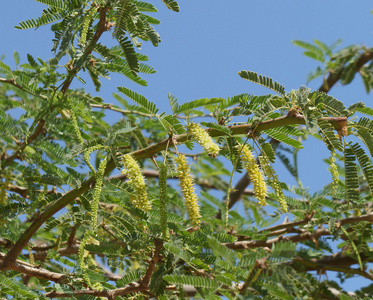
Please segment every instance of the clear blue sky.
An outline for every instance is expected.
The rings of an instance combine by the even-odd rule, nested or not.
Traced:
[[[339,48],[354,44],[362,44],[371,47],[373,25],[372,1],[362,0],[355,2],[348,0],[330,1],[312,0],[293,1],[257,0],[180,0],[180,12],[176,13],[166,9],[160,0],[152,1],[160,11],[154,15],[162,22],[156,28],[162,39],[160,46],[155,48],[150,44],[143,45],[143,52],[150,57],[149,64],[156,69],[158,73],[144,77],[148,82],[148,87],[141,87],[120,76],[113,76],[111,80],[103,80],[102,91],[98,94],[109,103],[115,103],[112,93],[116,91],[116,86],[125,86],[138,92],[157,104],[163,110],[169,111],[167,96],[169,92],[176,96],[181,103],[199,98],[226,97],[246,92],[253,94],[266,94],[270,91],[240,78],[237,73],[242,70],[250,70],[271,77],[285,86],[286,90],[297,89],[306,83],[307,74],[318,66],[317,62],[302,55],[302,50],[292,44],[290,40],[301,40],[309,42],[316,38],[329,45],[340,37],[343,41]],[[15,1],[2,1],[0,34],[1,38],[0,55],[5,54],[5,63],[12,64],[14,50],[18,51],[25,63],[27,53],[43,59],[51,58],[50,48],[52,36],[47,27],[36,30],[21,31],[13,28],[21,21],[39,16],[45,5],[29,0],[17,0]],[[331,180],[326,165],[320,161],[329,154],[324,145],[312,139],[305,143],[305,149],[301,151],[299,159],[302,161],[300,177],[304,185],[310,187],[314,192]],[[348,86],[335,86],[329,93],[347,105],[359,101],[365,102],[368,106],[372,106],[372,97],[366,94],[359,76]],[[361,279],[349,281],[347,289],[355,290],[357,281],[365,281]],[[318,88],[321,83],[320,79],[311,82],[308,86],[313,90]],[[291,176],[280,168],[280,180],[286,181]],[[88,85],[86,86],[95,94],[94,90]],[[107,32],[107,40],[112,39]]]

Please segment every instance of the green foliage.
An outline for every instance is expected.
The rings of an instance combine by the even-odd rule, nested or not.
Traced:
[[[20,29],[36,28],[50,24],[53,35],[52,56],[48,61],[28,54],[23,64],[18,53],[14,51],[15,71],[0,60],[0,245],[0,297],[6,299],[76,298],[80,299],[146,297],[173,299],[189,297],[209,299],[312,299],[334,298],[332,291],[338,290],[340,299],[349,299],[342,282],[352,276],[372,277],[366,269],[371,261],[372,217],[370,206],[373,188],[373,109],[360,102],[346,107],[342,102],[326,93],[332,86],[312,92],[303,86],[286,94],[284,87],[272,79],[250,71],[240,71],[241,78],[261,85],[278,94],[254,95],[244,93],[225,98],[204,98],[181,103],[169,93],[170,113],[160,112],[161,105],[124,86],[118,87],[120,94],[112,95],[118,104],[110,104],[82,89],[71,89],[71,83],[87,72],[98,91],[101,78],[107,78],[115,72],[140,85],[148,84],[138,74],[152,74],[156,71],[145,63],[149,58],[138,52],[142,42],[160,43],[160,37],[152,26],[161,23],[151,14],[158,11],[152,3],[132,0],[94,1],[38,0],[47,6],[40,17],[22,22],[16,27]],[[338,43],[328,46],[315,39],[314,44],[298,41],[293,43],[306,50],[305,54],[323,64],[312,76],[336,74],[341,84],[349,84],[359,70],[368,92],[372,87],[372,63],[368,60],[362,67],[358,61],[371,57],[371,49],[353,46],[333,52]],[[320,191],[314,192],[302,185],[302,162],[297,158],[307,138],[322,141],[333,154],[324,169],[333,167],[335,187],[328,182]],[[201,124],[219,146],[221,156],[204,154],[188,132],[191,123]],[[245,144],[258,159],[250,164],[258,171],[250,177],[244,172],[239,146]],[[266,175],[261,182],[264,206],[258,206],[252,187],[259,175]],[[296,186],[278,180],[276,173],[282,165],[295,177]],[[313,275],[321,270],[325,272],[338,271],[339,283]],[[175,161],[179,154],[187,156],[183,172],[177,172]],[[191,227],[186,206],[198,212],[198,221]],[[176,12],[181,8],[175,0],[163,0],[165,6]],[[355,292],[360,297],[371,297],[372,293],[370,285]],[[149,208],[144,211],[138,204],[145,189]],[[195,196],[183,198],[179,181]],[[123,156],[127,153],[133,160],[124,170]],[[114,39],[109,47],[102,36],[111,34]],[[21,111],[16,118],[14,110]]]
[[[267,76],[258,75],[257,73],[249,71],[242,71],[238,73],[242,78],[253,82],[273,90],[281,95],[285,95],[285,88],[280,84],[275,81],[274,83],[272,79],[273,78],[265,77]]]

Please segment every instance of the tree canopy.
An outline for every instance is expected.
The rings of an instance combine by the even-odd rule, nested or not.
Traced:
[[[271,78],[247,69],[239,72],[241,79],[267,87],[267,95],[238,94],[227,98],[200,99],[179,103],[175,95],[167,95],[171,113],[162,112],[155,103],[125,86],[119,86],[114,95],[118,105],[113,105],[84,89],[70,87],[73,81],[85,82],[81,74],[88,74],[96,90],[100,89],[102,80],[117,72],[139,85],[147,85],[141,75],[155,72],[140,49],[142,43],[160,44],[160,37],[154,28],[160,22],[151,14],[158,11],[152,3],[132,0],[37,0],[46,5],[40,17],[22,22],[15,27],[21,30],[50,25],[53,34],[51,58],[46,60],[27,55],[27,62],[22,62],[18,53],[14,52],[15,70],[0,60],[0,271],[0,296],[5,299],[92,299],[100,297],[108,299],[175,299],[192,297],[199,299],[371,299],[373,286],[361,287],[352,293],[344,289],[343,282],[350,277],[356,276],[373,280],[373,274],[369,264],[373,262],[372,246],[373,136],[373,110],[361,101],[349,106],[327,94],[336,83],[349,84],[359,73],[368,94],[373,86],[373,48],[351,46],[335,51],[336,44],[329,46],[318,40],[311,43],[297,40],[292,42],[305,50],[304,54],[323,63],[308,79],[323,77],[320,89],[313,91],[304,86],[291,90]],[[331,154],[325,161],[331,173],[330,179],[320,191],[312,193],[299,180],[297,157],[305,139],[320,139]],[[293,187],[278,175],[273,164],[280,160],[297,181]],[[179,4],[174,0],[161,0],[171,11],[179,12]],[[114,46],[103,43],[103,35],[111,35],[116,42]],[[338,273],[338,282],[323,276],[330,271]],[[113,122],[107,115],[116,113],[122,116]],[[22,109],[22,115],[15,117],[14,108]],[[239,202],[242,208],[234,209]]]

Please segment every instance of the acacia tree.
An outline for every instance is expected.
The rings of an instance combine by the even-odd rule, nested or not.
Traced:
[[[323,84],[317,92],[304,87],[287,92],[281,84],[251,71],[240,71],[242,78],[266,87],[274,93],[266,95],[241,94],[228,98],[201,99],[179,104],[174,96],[168,96],[172,114],[159,113],[156,104],[126,87],[118,87],[119,94],[114,95],[120,105],[110,105],[82,89],[72,89],[69,85],[85,71],[89,74],[96,88],[100,88],[100,78],[116,72],[139,84],[145,84],[139,73],[152,73],[153,69],[144,63],[148,57],[135,51],[141,40],[157,45],[161,41],[153,26],[159,22],[146,13],[158,11],[151,3],[129,0],[37,0],[48,6],[38,19],[21,22],[17,28],[26,29],[52,24],[54,56],[47,61],[27,55],[27,63],[21,64],[17,52],[14,56],[17,67],[15,71],[0,61],[0,126],[1,130],[0,207],[1,214],[0,243],[0,295],[7,299],[69,298],[90,299],[101,296],[108,299],[147,298],[174,299],[188,297],[219,299],[222,295],[230,299],[350,299],[372,297],[372,285],[348,295],[343,289],[343,281],[353,275],[373,279],[372,271],[366,269],[373,258],[371,246],[373,215],[371,211],[373,172],[370,156],[373,152],[373,110],[360,102],[349,107],[327,94],[337,81],[347,85],[359,71],[368,93],[372,86],[372,66],[373,50],[355,46],[333,53],[333,49],[316,40],[314,45],[299,41],[293,43],[306,49],[305,54],[325,63],[311,78],[324,74]],[[321,191],[311,195],[301,184],[293,188],[281,181],[272,165],[276,158],[282,160],[296,178],[296,160],[292,161],[307,136],[321,139],[330,152],[327,162],[330,166],[331,180]],[[337,272],[341,282],[317,279],[310,271],[323,275],[328,271]],[[108,110],[121,114],[122,119],[110,124],[103,120]],[[101,43],[101,36],[111,34],[118,43],[111,48]],[[170,10],[179,11],[178,3],[173,0],[162,0]],[[22,108],[25,112],[17,119],[11,113],[12,108]],[[240,213],[231,209],[239,200],[245,208]],[[227,196],[218,199],[214,190],[223,191]],[[246,117],[246,122],[238,123],[236,117]],[[339,252],[333,253],[332,245],[339,245]],[[235,186],[232,176],[241,176]],[[276,221],[286,215],[282,225]],[[205,122],[195,122],[201,116]]]

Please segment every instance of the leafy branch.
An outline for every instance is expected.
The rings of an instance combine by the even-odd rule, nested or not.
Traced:
[[[45,208],[44,212],[36,219],[32,223],[21,236],[7,254],[6,259],[4,259],[0,265],[0,269],[6,269],[14,263],[19,254],[38,229],[53,215],[59,211],[80,195],[88,190],[95,182],[95,178],[94,176],[82,183],[82,184],[78,189],[74,189],[68,192],[55,202]],[[242,125],[236,125],[230,126],[230,128],[232,135],[246,134],[253,131],[259,132],[268,129],[294,124],[305,124],[304,116],[299,114],[289,114],[286,116],[280,117],[276,119],[264,121],[254,125],[250,124]],[[166,149],[170,146],[170,139],[167,139],[145,148],[132,152],[132,156],[137,159],[149,158]],[[346,122],[346,117],[323,117],[322,120],[331,122],[331,124],[337,128],[339,128],[339,122]],[[188,140],[188,134],[181,134],[171,138],[173,145],[185,142]],[[209,135],[213,137],[219,136],[223,136],[226,134],[216,129],[208,129]],[[105,171],[105,175],[109,175],[115,167],[114,161],[110,160]]]

